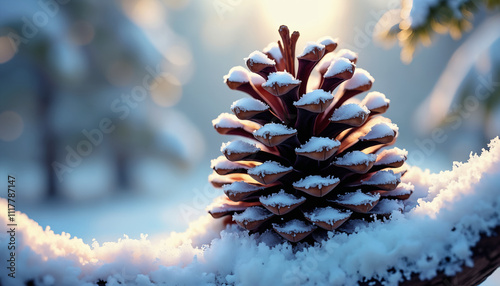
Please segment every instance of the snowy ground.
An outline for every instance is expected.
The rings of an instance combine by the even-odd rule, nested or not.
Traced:
[[[0,268],[0,281],[6,285],[22,285],[25,280],[34,279],[41,285],[91,285],[100,279],[107,280],[109,286],[124,282],[128,285],[154,285],[158,284],[203,285],[224,284],[249,285],[311,285],[316,284],[351,285],[365,277],[385,278],[389,285],[395,285],[402,277],[414,272],[420,273],[421,280],[431,278],[439,269],[452,276],[463,264],[470,265],[470,247],[476,243],[481,233],[489,234],[489,230],[500,224],[500,195],[498,188],[500,171],[500,139],[495,139],[481,155],[472,155],[467,163],[455,163],[452,170],[434,174],[415,168],[410,169],[403,181],[412,183],[417,187],[409,205],[416,205],[404,215],[394,213],[391,221],[359,225],[356,233],[349,235],[339,233],[320,244],[295,250],[288,244],[277,244],[278,238],[270,233],[260,236],[248,234],[233,227],[224,230],[219,238],[220,221],[204,216],[192,222],[187,231],[149,238],[145,235],[137,239],[125,237],[115,242],[93,243],[89,244],[66,233],[55,233],[48,228],[44,229],[20,211],[15,215],[19,227],[16,234],[16,279],[8,278],[8,269]],[[0,245],[8,245],[7,216],[4,211],[0,215]],[[0,252],[1,257],[8,257],[7,248],[1,247]],[[393,267],[399,271],[389,274],[386,270]],[[7,202],[1,198],[2,210]]]

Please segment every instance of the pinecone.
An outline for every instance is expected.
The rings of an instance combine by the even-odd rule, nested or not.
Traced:
[[[240,136],[243,140],[237,140],[223,144],[221,150],[224,155],[212,161],[214,172],[208,179],[215,187],[222,188],[227,197],[208,212],[216,219],[230,214],[238,225],[253,232],[273,230],[291,242],[298,242],[312,233],[325,233],[336,229],[347,221],[389,217],[394,210],[403,211],[403,200],[408,199],[412,192],[412,185],[400,183],[407,152],[396,148],[379,151],[395,142],[398,132],[397,126],[381,115],[389,108],[389,100],[380,92],[369,92],[362,101],[356,101],[353,97],[370,89],[375,79],[365,70],[356,67],[357,54],[346,49],[335,52],[337,41],[328,37],[307,44],[302,54],[297,57],[299,67],[295,66],[295,48],[299,32],[289,33],[288,26],[280,26],[279,31],[282,40],[268,46],[263,52],[255,51],[245,60],[250,73],[242,67],[235,67],[223,78],[230,89],[242,91],[251,96],[234,102],[231,109],[234,114],[223,113],[212,123],[219,134]]]

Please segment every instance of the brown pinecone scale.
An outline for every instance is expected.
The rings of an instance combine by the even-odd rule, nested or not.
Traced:
[[[317,234],[337,230],[348,221],[361,220],[369,221],[375,218],[389,218],[393,211],[403,211],[403,203],[412,193],[412,185],[401,183],[407,152],[398,148],[382,149],[395,143],[398,133],[398,127],[382,115],[389,108],[389,100],[381,92],[368,92],[361,101],[354,96],[369,91],[375,81],[367,71],[356,67],[357,54],[347,49],[336,51],[337,41],[328,37],[308,43],[300,55],[295,56],[295,48],[299,33],[294,31],[291,35],[287,26],[281,26],[279,30],[281,41],[271,44],[262,51],[255,51],[245,59],[248,70],[242,67],[233,67],[224,79],[229,88],[247,93],[249,97],[235,101],[231,107],[232,114],[225,112],[212,122],[216,131],[224,135],[233,135],[240,138],[223,144],[221,148],[223,155],[212,161],[213,174],[208,178],[214,187],[221,188],[227,197],[208,212],[215,218],[231,215],[233,221],[243,228],[255,232],[274,231],[292,243],[301,241],[312,233]]]

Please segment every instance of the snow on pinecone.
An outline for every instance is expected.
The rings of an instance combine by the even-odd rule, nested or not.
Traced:
[[[298,64],[296,68],[295,46],[299,36],[298,32],[289,33],[288,27],[282,25],[279,30],[282,40],[265,48],[263,52],[254,51],[245,60],[249,71],[242,67],[235,67],[223,78],[230,89],[243,91],[252,97],[235,101],[231,107],[233,114],[223,113],[212,123],[219,134],[235,135],[242,138],[222,145],[221,150],[224,155],[212,161],[213,174],[208,178],[215,187],[222,188],[227,197],[208,212],[216,219],[230,214],[238,225],[253,232],[273,230],[291,242],[298,242],[313,233],[321,234],[338,228],[349,221],[368,221],[374,218],[389,218],[393,211],[403,211],[403,202],[412,194],[412,184],[400,184],[407,152],[397,148],[380,150],[395,143],[399,128],[388,119],[380,115],[388,109],[390,101],[381,92],[370,92],[360,101],[352,97],[371,89],[374,78],[365,70],[356,67],[357,54],[345,49],[335,52],[337,41],[328,37],[307,44],[303,51],[297,58]]]

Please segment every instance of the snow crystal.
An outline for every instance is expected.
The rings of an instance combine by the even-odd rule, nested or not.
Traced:
[[[246,61],[250,61],[254,63],[259,63],[269,65],[275,65],[275,61],[270,59],[263,53],[259,51],[254,51],[246,58],[243,59]]]
[[[305,152],[309,153],[312,152],[319,152],[324,150],[328,151],[332,149],[340,146],[340,142],[337,140],[332,139],[325,137],[311,137],[306,143],[295,149],[296,152]]]
[[[382,165],[389,164],[402,161],[407,157],[408,153],[406,150],[402,150],[396,147],[395,147],[391,149],[386,149],[379,153],[378,156],[379,159],[377,160],[376,165]]]
[[[366,106],[369,110],[371,110],[385,106],[389,105],[390,101],[390,100],[386,98],[386,96],[382,93],[374,91],[375,92],[369,92],[366,96],[361,102],[361,104]]]
[[[372,126],[370,131],[365,135],[360,137],[361,140],[371,140],[385,137],[386,136],[394,136],[396,131],[398,131],[398,128],[396,124],[384,122],[382,122],[376,124]]]
[[[377,155],[373,154],[365,154],[364,152],[355,150],[356,151],[349,152],[347,153],[343,156],[336,159],[335,164],[341,165],[344,166],[348,166],[359,165],[364,164],[368,166],[371,163],[376,161]]]
[[[300,203],[306,201],[305,197],[296,197],[293,195],[287,193],[283,190],[279,191],[281,192],[271,194],[268,196],[263,196],[259,198],[259,201],[263,204],[269,206],[276,206],[285,207]]]
[[[224,82],[230,81],[231,82],[237,82],[244,83],[249,82],[249,76],[248,71],[244,68],[240,66],[236,66],[232,68],[231,68],[228,74],[223,77],[224,78]]]
[[[357,59],[358,58],[358,54],[348,49],[342,49],[337,52],[334,54],[338,57],[342,57],[346,58],[351,61],[353,61]]]
[[[326,37],[319,38],[317,42],[325,46],[333,44],[337,44],[338,42],[338,38],[334,39],[329,36],[324,36]]]
[[[266,105],[266,104],[259,100],[252,98],[248,97],[237,100],[231,105],[231,110],[234,112],[236,108],[241,111],[264,111],[268,109],[270,107]]]
[[[352,72],[355,66],[350,60],[344,57],[337,57],[339,58],[334,58],[330,64],[326,72],[323,77],[325,78],[332,77],[343,72],[348,71]]]
[[[248,168],[236,162],[234,162],[228,161],[225,156],[219,156],[218,158],[211,160],[211,168],[216,169],[230,169],[235,170],[233,169]]]
[[[328,101],[329,100],[333,99],[333,95],[330,93],[321,89],[316,89],[305,94],[297,101],[292,103],[294,104],[292,105],[298,106],[302,106],[312,104],[319,104],[320,102],[324,103]]]
[[[287,167],[283,166],[277,162],[271,161],[267,161],[262,164],[248,170],[248,174],[253,175],[258,175],[263,176],[271,174],[276,174],[284,172],[290,171],[294,168],[290,167]]]
[[[271,138],[274,136],[284,135],[288,135],[293,134],[297,132],[296,130],[287,126],[283,124],[275,123],[268,123],[263,126],[257,130],[253,131],[254,136],[257,136],[265,138]]]
[[[267,54],[269,54],[275,59],[279,61],[281,58],[282,60],[282,55],[278,45],[276,42],[273,42],[271,43],[263,49],[263,52]]]
[[[293,183],[293,187],[298,188],[303,188],[307,189],[317,187],[317,188],[321,188],[324,186],[329,186],[338,183],[340,180],[337,178],[331,176],[323,177],[316,175],[311,175],[301,179],[298,181]]]
[[[303,233],[311,231],[316,227],[312,225],[300,220],[296,219],[293,220],[289,221],[284,224],[273,224],[273,226],[278,232],[290,234],[293,233]]]
[[[224,192],[235,193],[242,193],[253,192],[264,189],[263,187],[258,186],[247,183],[243,181],[236,181],[232,183],[224,185],[223,188]]]
[[[356,205],[372,204],[380,198],[380,194],[374,194],[376,195],[361,192],[361,190],[357,190],[356,192],[347,193],[347,194],[339,196],[336,202],[347,205],[353,205],[358,206]]]
[[[325,46],[323,44],[314,42],[307,42],[305,47],[301,55],[298,56],[298,58],[303,57],[308,54],[312,52],[315,49],[320,50],[324,50],[325,48]]]
[[[212,120],[212,123],[214,127],[219,128],[244,128],[244,126],[237,117],[233,114],[225,113],[221,113],[216,119]]]
[[[220,150],[228,155],[230,155],[233,153],[237,154],[244,153],[255,153],[261,150],[260,149],[254,145],[241,140],[235,140],[235,141],[223,143]]]
[[[330,223],[328,224],[333,224],[334,222],[348,218],[352,213],[352,211],[348,210],[346,211],[342,211],[328,206],[324,208],[317,208],[312,211],[312,212],[304,214],[313,222],[317,222],[320,221]]]
[[[361,116],[367,116],[370,112],[365,106],[354,103],[348,103],[342,105],[334,111],[330,119],[330,121],[340,121],[358,117]]]
[[[371,84],[369,83],[374,83],[375,79],[365,70],[360,68],[356,68],[353,75],[351,79],[347,80],[345,83],[344,88],[348,90],[353,90],[361,86]]]
[[[284,72],[278,71],[280,72],[274,72],[269,74],[268,79],[266,82],[262,84],[262,87],[271,87],[275,85],[282,86],[293,84],[300,84],[301,82],[302,81],[296,79],[289,73],[285,71]]]
[[[394,184],[398,182],[399,182],[400,175],[399,174],[395,174],[393,170],[383,170],[377,172],[367,180],[362,180],[361,182],[365,185],[373,185],[390,184]]]
[[[250,222],[262,220],[266,219],[274,215],[266,209],[262,207],[258,206],[248,207],[244,212],[237,214],[232,215],[234,221],[239,222],[243,222],[245,221]]]
[[[399,200],[391,199],[381,199],[377,204],[369,213],[378,214],[390,214],[394,211],[402,211],[404,207],[403,203]]]

